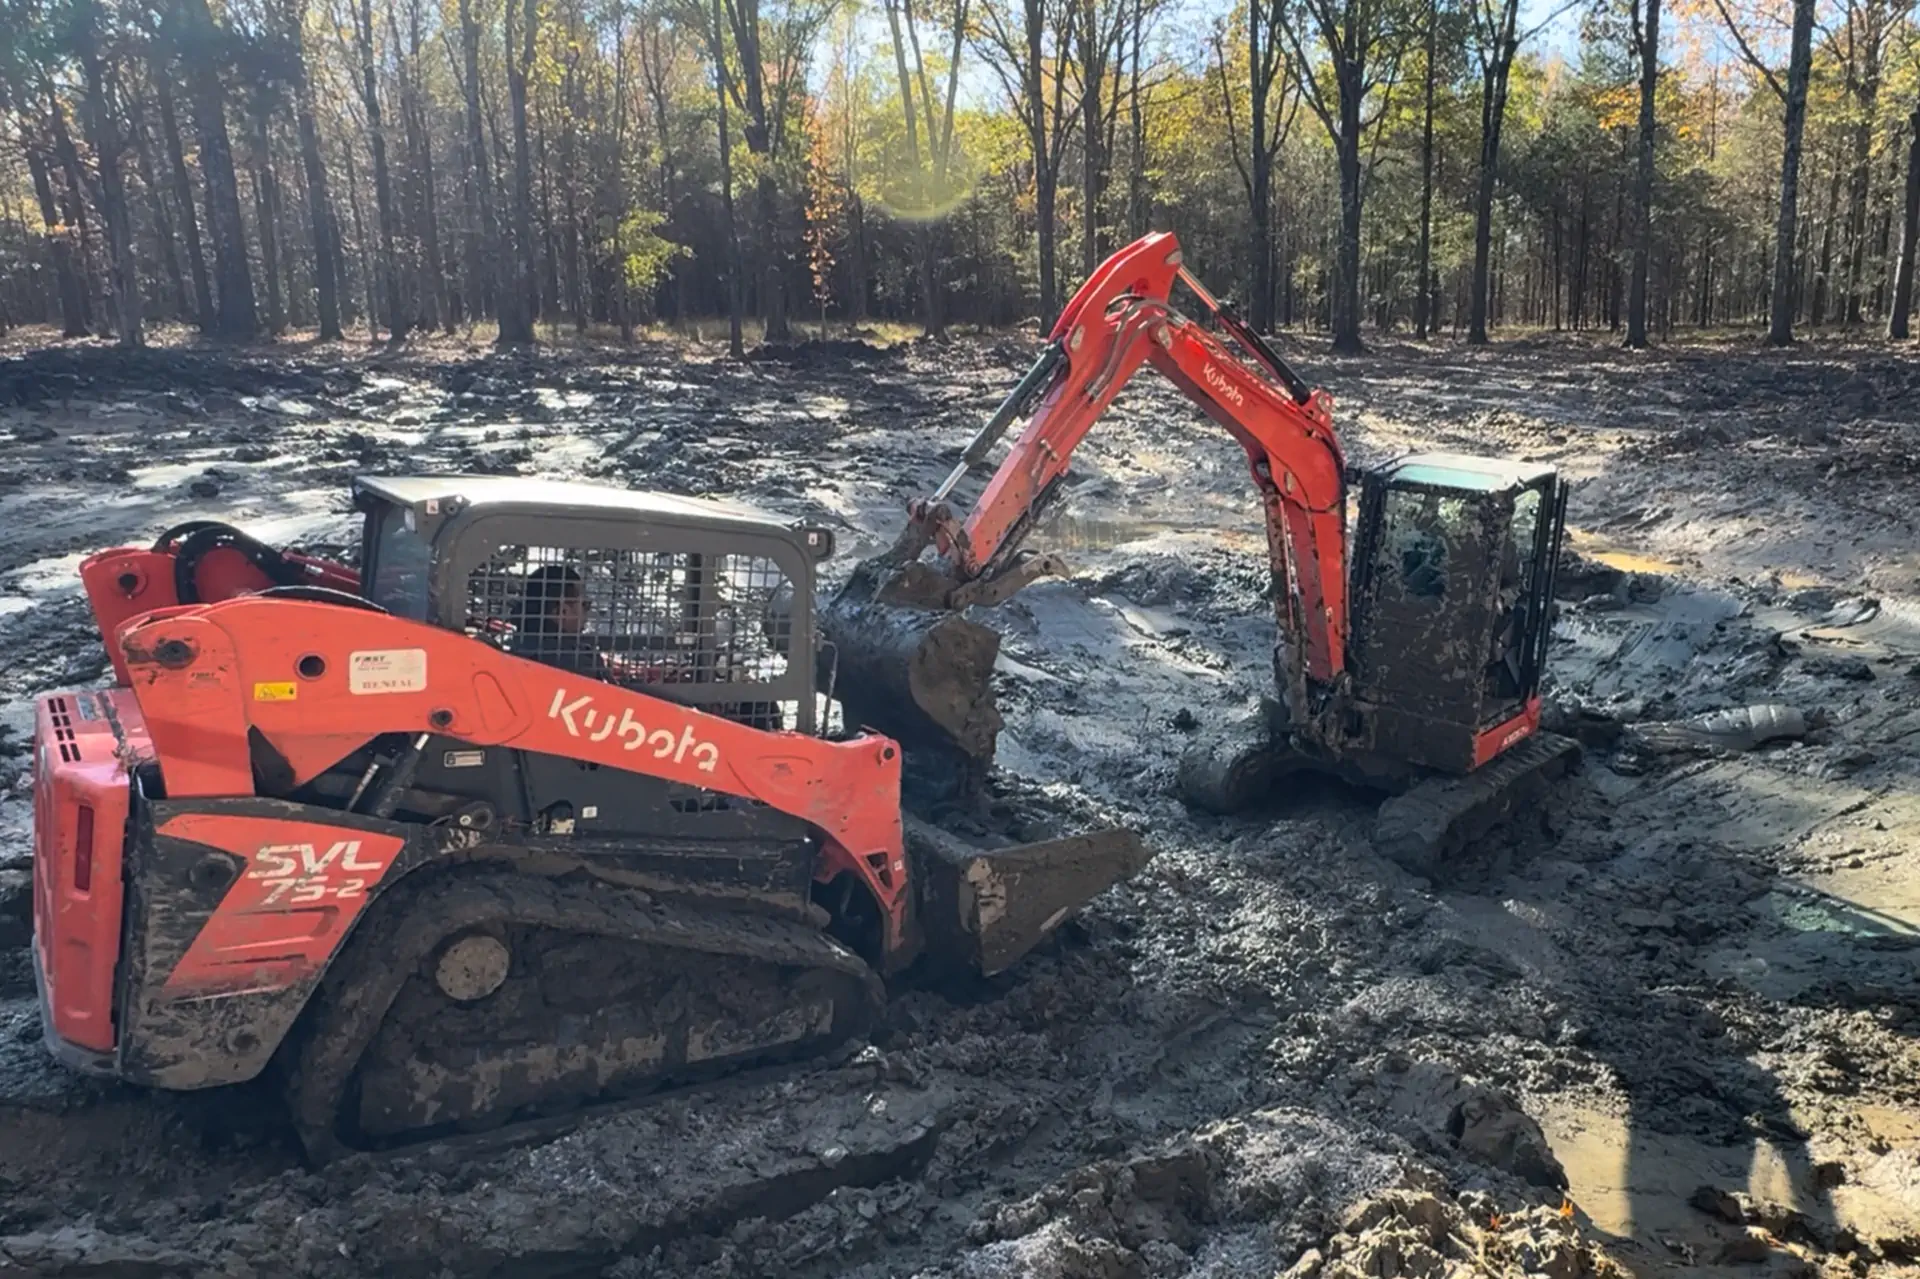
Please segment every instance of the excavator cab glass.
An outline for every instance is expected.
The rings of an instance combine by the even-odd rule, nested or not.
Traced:
[[[1413,763],[1463,774],[1482,762],[1481,736],[1525,712],[1537,692],[1549,636],[1548,609],[1564,521],[1565,490],[1551,467],[1454,454],[1409,456],[1366,476],[1355,537],[1351,648],[1359,697],[1370,706],[1372,738]]]

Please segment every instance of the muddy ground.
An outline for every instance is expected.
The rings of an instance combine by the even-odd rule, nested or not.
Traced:
[[[543,1144],[499,1150],[482,1143],[307,1172],[263,1091],[164,1098],[75,1080],[45,1059],[25,956],[32,697],[106,673],[73,570],[84,552],[145,539],[189,515],[228,519],[271,541],[340,553],[354,542],[345,484],[355,472],[519,472],[744,498],[841,529],[838,573],[893,535],[903,500],[934,485],[1033,351],[1007,338],[891,347],[815,344],[733,364],[698,346],[499,357],[458,344],[376,356],[347,347],[242,355],[54,349],[0,361],[0,1180],[0,1275],[286,1275],[951,1276],[955,1279],[1525,1273],[1920,1274],[1920,529],[1920,363],[1879,350],[1680,347],[1644,356],[1546,339],[1472,353],[1386,344],[1362,360],[1298,351],[1304,371],[1330,388],[1354,460],[1437,446],[1554,462],[1576,480],[1550,691],[1555,718],[1589,745],[1584,769],[1548,805],[1428,883],[1373,854],[1364,795],[1308,786],[1234,820],[1192,816],[1168,792],[1187,727],[1251,708],[1270,673],[1262,539],[1238,449],[1167,389],[1142,379],[1081,450],[1070,500],[1038,539],[1076,566],[987,615],[1004,633],[1002,766],[1137,823],[1159,853],[1138,879],[1095,902],[1056,942],[989,986],[905,994],[876,1042],[848,1059],[587,1119]],[[1810,715],[1808,737],[1738,754],[1665,751],[1653,724],[1765,701]]]

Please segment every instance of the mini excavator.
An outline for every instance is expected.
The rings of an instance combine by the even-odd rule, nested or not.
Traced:
[[[276,1075],[311,1159],[532,1123],[587,1105],[834,1050],[872,1025],[893,976],[967,966],[989,976],[1014,964],[1078,906],[1146,861],[1138,835],[1116,828],[955,834],[901,811],[899,744],[875,732],[825,736],[814,655],[813,576],[833,537],[740,505],[516,477],[416,477],[355,480],[363,533],[357,567],[275,550],[222,523],[191,522],[144,546],[93,554],[79,569],[115,675],[111,688],[48,694],[37,703],[33,954],[46,1043],[74,1069],[164,1089],[196,1090]]]
[[[1277,692],[1252,721],[1207,730],[1178,763],[1178,785],[1189,805],[1219,814],[1241,810],[1270,792],[1282,776],[1311,769],[1390,794],[1373,827],[1376,847],[1417,873],[1430,873],[1468,841],[1488,831],[1577,759],[1577,742],[1540,730],[1540,681],[1550,639],[1550,614],[1567,491],[1552,467],[1456,454],[1414,454],[1362,473],[1349,468],[1333,429],[1331,397],[1307,385],[1276,352],[1188,272],[1174,236],[1148,235],[1108,259],[1066,304],[1041,354],[932,494],[911,504],[907,526],[892,548],[859,565],[824,613],[849,717],[891,733],[907,746],[909,763],[939,779],[975,775],[991,757],[1001,723],[990,680],[1001,637],[965,611],[1002,602],[1037,578],[1067,571],[1059,557],[1023,546],[1061,494],[1074,450],[1143,363],[1165,375],[1242,447],[1264,512],[1279,638],[1273,653]],[[1021,417],[1027,423],[969,508],[960,509],[955,495]],[[1171,307],[1176,281],[1191,291],[1228,341]],[[1349,484],[1358,480],[1358,513],[1349,512]]]

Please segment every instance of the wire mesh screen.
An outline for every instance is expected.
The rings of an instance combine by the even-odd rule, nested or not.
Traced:
[[[770,685],[787,673],[793,650],[792,583],[776,562],[766,556],[504,544],[473,569],[468,578],[468,627],[512,653],[593,679],[648,691],[761,727],[796,728],[793,702],[782,703]],[[744,686],[763,685],[764,697],[743,697]]]

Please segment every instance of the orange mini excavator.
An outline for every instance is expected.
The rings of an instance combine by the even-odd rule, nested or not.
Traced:
[[[1576,742],[1540,730],[1539,696],[1567,492],[1552,467],[1453,454],[1412,455],[1365,473],[1350,471],[1332,426],[1332,405],[1186,271],[1174,236],[1155,233],[1114,254],[1089,278],[1063,310],[1041,355],[934,493],[912,505],[908,526],[891,550],[860,565],[822,617],[835,651],[849,717],[888,731],[908,746],[908,764],[950,778],[976,773],[991,756],[1001,723],[990,684],[1000,636],[964,611],[1003,601],[1037,577],[1064,571],[1059,558],[1022,547],[1059,495],[1075,448],[1143,363],[1166,375],[1243,448],[1264,514],[1279,632],[1274,659],[1278,694],[1254,722],[1207,732],[1180,761],[1179,785],[1190,804],[1220,813],[1238,810],[1268,792],[1281,773],[1312,768],[1393,793],[1378,813],[1374,839],[1383,852],[1424,873],[1577,758]],[[969,508],[956,510],[955,494],[1021,416],[1027,423]],[[1169,293],[1180,281],[1219,325],[1221,337],[1172,308]],[[1358,479],[1358,511],[1349,510],[1349,483]]]
[[[150,547],[110,549],[80,569],[111,659],[114,687],[43,696],[36,730],[34,952],[47,1044],[80,1070],[173,1090],[241,1083],[275,1066],[313,1158],[522,1122],[606,1098],[834,1049],[873,1021],[886,978],[920,959],[1007,968],[1088,898],[1145,861],[1132,832],[1103,828],[1034,843],[962,838],[902,814],[899,745],[878,733],[823,736],[814,658],[813,583],[832,536],[737,505],[519,478],[358,479],[353,493],[364,520],[359,568],[274,551],[224,524],[186,524]]]

